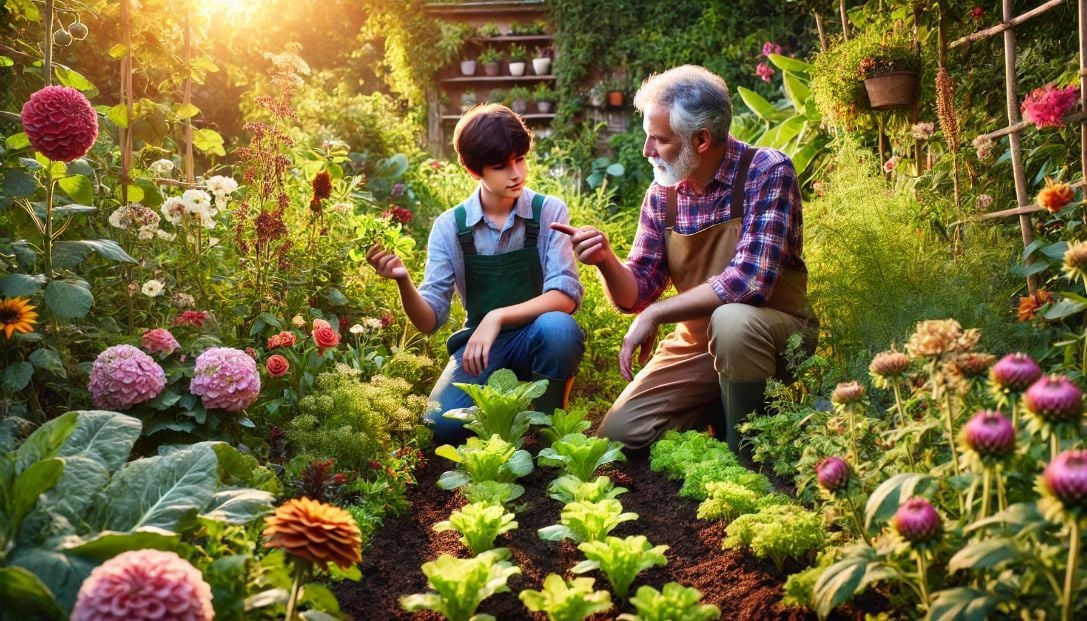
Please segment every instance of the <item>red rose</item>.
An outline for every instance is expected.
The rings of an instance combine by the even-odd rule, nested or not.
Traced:
[[[327,324],[328,323],[323,321],[324,325],[315,326],[312,333],[312,337],[318,348],[318,355],[323,354],[327,349],[336,347],[340,341],[340,335]]]
[[[94,144],[98,134],[97,113],[83,94],[73,88],[62,86],[47,86],[34,93],[22,108],[21,117],[25,132],[32,146],[50,160],[68,162],[84,156]]]
[[[296,338],[294,333],[289,331],[283,331],[267,339],[267,349],[275,349],[281,347],[293,347],[296,343]]]
[[[266,366],[269,376],[278,378],[284,375],[289,371],[290,367],[289,361],[284,356],[276,354],[269,357],[266,362]]]

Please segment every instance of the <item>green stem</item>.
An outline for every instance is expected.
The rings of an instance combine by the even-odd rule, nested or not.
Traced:
[[[859,469],[860,465],[860,460],[856,440],[856,429],[854,409],[854,404],[847,405],[847,411],[850,429],[850,439],[852,455],[852,461]]]
[[[1003,512],[1007,507],[1007,502],[1002,474],[998,473],[997,474],[996,478],[997,488],[998,506],[1000,511]]]
[[[956,475],[961,474],[957,453],[955,440],[954,417],[952,397],[948,389],[946,397],[946,419],[949,447],[952,457],[953,468]]]
[[[1075,583],[1074,579],[1078,562],[1078,556],[1080,545],[1080,529],[1078,519],[1073,518],[1070,525],[1070,536],[1069,559],[1065,577],[1062,604],[1062,621],[1071,621],[1073,617],[1073,592],[1075,587]]]
[[[922,603],[926,611],[930,606],[930,600],[928,592],[926,565],[923,552],[919,550],[916,553],[916,557],[919,576],[919,582],[922,598]]]
[[[1018,427],[1019,414],[1018,399],[1018,395],[1015,395],[1015,398],[1011,399],[1011,404],[1012,422],[1013,428],[1017,435],[1019,430]]]
[[[847,504],[856,523],[858,530],[868,545],[872,547],[872,542],[865,528],[857,507],[848,494],[848,492],[844,492],[843,495]]]
[[[908,424],[901,394],[901,386],[897,379],[892,381],[892,385],[895,397],[896,405],[899,415],[900,425],[902,429],[906,429]],[[903,436],[905,444],[907,459],[911,469],[915,469],[916,465],[912,455],[912,447],[908,433]]]
[[[44,226],[45,230],[43,238],[43,257],[46,279],[53,280],[51,253],[53,244],[53,226],[52,213],[54,202],[54,194],[55,190],[53,181],[52,170],[52,160],[48,160],[46,167],[46,187],[47,191],[46,200],[46,210]]]
[[[985,519],[989,515],[991,495],[992,479],[992,469],[989,467],[985,467],[983,473],[983,493],[981,513],[977,520]]]
[[[293,621],[296,616],[298,601],[301,593],[303,580],[309,565],[302,560],[296,560],[294,574],[289,598],[287,604],[285,621]]]

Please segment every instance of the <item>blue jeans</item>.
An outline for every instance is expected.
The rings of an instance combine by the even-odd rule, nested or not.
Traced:
[[[584,334],[572,316],[566,313],[555,311],[542,314],[532,323],[518,329],[500,333],[489,353],[489,365],[480,376],[470,375],[463,368],[464,346],[452,354],[448,364],[430,394],[430,400],[438,403],[439,407],[428,412],[425,417],[427,424],[432,425],[436,444],[458,444],[470,434],[460,421],[442,417],[442,413],[451,409],[463,408],[475,405],[470,397],[453,383],[485,384],[492,371],[504,368],[512,369],[522,381],[530,380],[534,373],[558,380],[565,380],[575,375],[584,353]]]

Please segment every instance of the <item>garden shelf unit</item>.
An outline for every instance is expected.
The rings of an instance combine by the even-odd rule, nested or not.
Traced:
[[[498,2],[433,3],[426,5],[426,11],[436,18],[462,23],[476,30],[485,25],[496,26],[500,33],[492,36],[475,35],[465,40],[463,58],[475,60],[487,49],[502,55],[497,75],[485,75],[483,64],[477,61],[474,74],[464,75],[459,60],[440,70],[436,76],[428,98],[428,143],[431,151],[437,155],[449,153],[453,127],[467,106],[464,97],[466,93],[474,94],[476,104],[496,100],[492,94],[521,87],[530,91],[542,84],[552,90],[556,79],[551,69],[539,75],[534,70],[531,52],[538,48],[548,48],[554,57],[554,36],[547,34],[511,34],[515,27],[542,23],[547,15],[543,0],[505,1]],[[521,115],[536,132],[546,131],[555,117],[552,109],[540,112],[534,103],[529,102]],[[530,52],[522,75],[511,75],[508,55],[517,45]]]

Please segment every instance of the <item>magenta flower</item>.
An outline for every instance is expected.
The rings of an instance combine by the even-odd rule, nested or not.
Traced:
[[[1087,510],[1087,449],[1068,450],[1061,453],[1045,468],[1042,479],[1046,490],[1062,504],[1066,510],[1078,513]]]
[[[166,382],[164,371],[150,356],[131,345],[124,344],[110,347],[99,354],[94,363],[90,375],[89,388],[95,407],[112,410],[125,410],[135,405],[155,398],[162,392]]]
[[[976,413],[965,426],[963,430],[964,441],[969,448],[983,457],[1002,457],[1010,454],[1015,450],[1016,434],[1011,422],[1001,412],[989,410],[983,410]]]
[[[32,146],[50,160],[68,162],[84,156],[94,144],[98,134],[97,113],[85,96],[74,88],[62,86],[47,86],[35,92],[23,106],[21,113],[22,124]]]
[[[232,412],[239,412],[255,402],[260,392],[261,384],[255,361],[243,351],[236,349],[223,347],[209,348],[196,359],[193,378],[190,384],[190,393],[200,396],[205,407],[210,409],[217,408]]]
[[[823,488],[832,493],[842,489],[848,484],[851,475],[851,471],[847,463],[839,457],[834,456],[823,459],[816,467],[816,474],[818,482]]]
[[[181,347],[173,335],[167,330],[163,328],[155,328],[144,333],[141,339],[141,347],[148,352],[152,354],[158,354],[169,355]]]
[[[197,569],[173,552],[146,549],[122,553],[94,569],[81,586],[71,616],[72,621],[157,621],[166,620],[209,621],[214,618],[211,589]]]
[[[1021,107],[1024,120],[1034,123],[1038,128],[1051,127],[1060,127],[1064,125],[1063,117],[1076,105],[1079,95],[1079,87],[1075,85],[1059,88],[1050,83],[1031,92],[1023,101]]]
[[[892,523],[896,531],[905,539],[911,543],[923,545],[935,541],[940,535],[942,531],[942,520],[933,506],[924,498],[916,497],[909,500],[900,507],[892,519]]]
[[[1063,375],[1052,375],[1041,378],[1031,385],[1024,394],[1024,404],[1030,413],[1048,423],[1064,423],[1078,421],[1083,411],[1083,392]]]
[[[759,76],[764,82],[770,82],[775,74],[775,70],[766,63],[765,62],[761,62],[756,65],[755,75]]]
[[[1004,391],[1021,392],[1025,390],[1043,375],[1042,369],[1031,357],[1024,353],[1013,353],[1005,356],[990,368],[990,378],[995,385]]]
[[[770,41],[765,41],[762,50],[762,56],[768,56],[771,54],[781,54],[783,50],[782,46]]]

